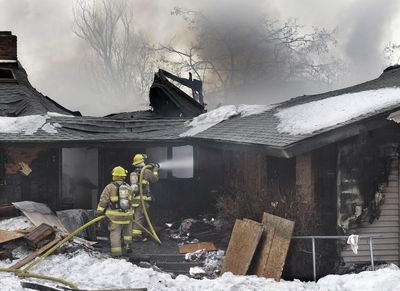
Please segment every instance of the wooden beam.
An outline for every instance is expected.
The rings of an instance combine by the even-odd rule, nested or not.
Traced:
[[[300,207],[302,211],[307,212],[315,208],[315,183],[313,166],[312,161],[312,153],[306,153],[306,154],[296,157],[296,202],[302,207]]]
[[[9,268],[15,269],[18,269],[30,262],[37,257],[42,254],[55,245],[62,239],[59,238],[57,238],[42,247],[23,259],[19,261]]]

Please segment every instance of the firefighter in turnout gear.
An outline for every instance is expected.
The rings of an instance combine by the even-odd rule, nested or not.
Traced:
[[[132,220],[134,212],[132,196],[132,190],[129,184],[124,182],[124,181],[128,172],[123,168],[119,166],[112,169],[112,182],[105,187],[100,197],[96,213],[100,215],[106,214],[110,221],[108,228],[110,234],[111,252],[112,256],[118,256],[122,255],[121,236],[123,236],[124,248],[127,253],[131,252],[132,236]]]
[[[145,220],[143,207],[140,196],[140,175],[142,170],[146,165],[144,160],[148,157],[144,154],[136,154],[133,159],[132,165],[136,168],[134,170],[130,175],[130,180],[133,193],[133,206],[135,207],[135,211],[134,218],[139,224],[143,225]],[[149,210],[150,204],[153,199],[150,189],[150,183],[156,183],[158,180],[158,172],[159,166],[156,164],[151,164],[153,167],[150,169],[145,169],[143,175],[142,183],[143,191],[143,203],[147,211]],[[143,237],[142,231],[138,225],[133,224],[132,237],[133,235],[133,241],[144,241],[147,239]]]

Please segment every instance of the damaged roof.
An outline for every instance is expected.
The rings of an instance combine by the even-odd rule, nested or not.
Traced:
[[[178,136],[185,130],[184,123],[198,112],[204,112],[204,107],[195,101],[191,102],[191,98],[172,84],[166,79],[155,77],[154,87],[162,88],[162,92],[169,92],[165,95],[157,94],[158,99],[163,97],[167,100],[182,100],[169,112],[170,116],[163,114],[163,108],[157,108],[153,110],[113,114],[105,117],[91,117],[83,116],[78,112],[70,111],[54,101],[38,92],[29,82],[25,71],[17,61],[8,63],[0,63],[0,142],[38,142],[42,143],[63,142],[76,142],[151,141],[174,140],[182,139]],[[182,107],[185,114],[181,114],[181,103]],[[152,101],[153,95],[149,95]]]
[[[48,112],[55,112],[61,114],[80,116],[80,112],[74,112],[67,109],[48,97],[43,95],[39,92],[29,83],[26,71],[22,67],[19,62],[12,62],[8,63],[0,63],[0,116],[14,117],[41,114],[45,114]]]
[[[400,66],[394,66],[388,68],[376,79],[354,86],[321,94],[300,96],[278,104],[262,113],[249,116],[234,116],[190,137],[200,142],[208,142],[225,143],[254,146],[259,148],[274,156],[291,157],[343,139],[359,134],[360,130],[368,129],[390,123],[385,119],[390,113],[400,108]],[[367,110],[358,116],[349,114],[347,119],[339,120],[335,123],[309,131],[293,130],[296,124],[291,124],[292,128],[288,130],[282,120],[282,113],[285,109],[295,109],[320,103],[321,104],[336,100],[330,97],[339,97],[349,102],[344,103],[343,110],[353,101],[357,101],[360,96],[366,100],[355,106],[362,108],[367,100],[372,98],[367,94],[376,94],[374,101],[381,105],[369,111]],[[286,116],[286,120],[301,123],[302,119],[306,124],[312,116],[294,116],[300,112],[295,112],[290,116]],[[384,95],[391,89],[388,99]],[[323,115],[320,119],[321,125],[325,120]],[[306,110],[303,114],[307,114]],[[292,113],[288,110],[287,113]]]

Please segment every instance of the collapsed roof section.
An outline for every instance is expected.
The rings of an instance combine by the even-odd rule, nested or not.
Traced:
[[[26,72],[22,67],[19,62],[10,62],[12,63],[0,62],[0,116],[12,117],[16,117],[32,115],[44,115],[48,112],[54,112],[67,115],[79,116],[82,114],[67,109],[48,97],[41,94],[29,83]]]
[[[150,89],[150,105],[156,113],[162,114],[163,116],[186,117],[193,118],[205,112],[204,105],[195,99],[196,96],[202,96],[202,90],[201,81],[197,80],[185,79],[177,77],[170,73],[160,69],[155,75],[153,84]],[[190,88],[194,94],[192,98],[179,88],[170,82],[168,78]],[[202,97],[198,99],[201,100]]]

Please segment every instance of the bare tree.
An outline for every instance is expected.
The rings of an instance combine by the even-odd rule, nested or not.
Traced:
[[[163,46],[163,48],[175,56],[172,62],[176,65],[180,65],[181,69],[194,72],[197,77],[204,81],[208,95],[220,95],[221,98],[226,99],[247,88],[268,84],[277,83],[316,81],[328,84],[333,82],[340,74],[340,62],[329,56],[330,47],[336,43],[333,33],[324,29],[313,28],[309,33],[302,33],[303,27],[294,20],[290,20],[284,23],[268,19],[265,15],[243,22],[237,21],[234,16],[219,17],[211,16],[200,11],[196,11],[179,8],[175,8],[172,13],[181,17],[186,21],[193,40],[187,47],[178,48],[172,44]]]
[[[90,63],[93,79],[96,80],[96,87],[102,92],[104,96],[112,97],[117,101],[122,101],[140,105],[146,103],[148,98],[148,91],[151,84],[154,72],[156,68],[156,57],[155,52],[148,43],[145,37],[134,29],[133,22],[133,11],[129,4],[126,0],[115,0],[111,1],[105,0],[96,1],[92,0],[77,0],[74,9],[74,18],[75,22],[74,33],[87,42],[93,51],[93,57]]]

